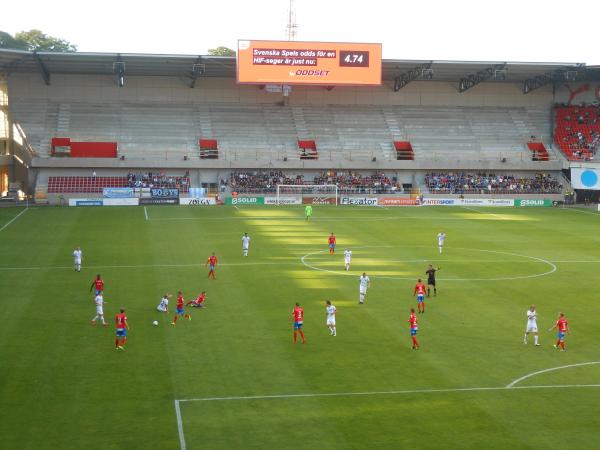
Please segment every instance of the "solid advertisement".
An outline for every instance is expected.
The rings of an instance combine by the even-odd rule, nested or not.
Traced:
[[[417,198],[384,198],[378,198],[378,206],[415,206],[420,204]]]
[[[237,56],[237,83],[298,85],[307,84],[332,86],[337,85],[381,85],[382,57],[382,45],[378,43],[343,43],[321,42],[279,41],[239,40]]]
[[[179,189],[177,188],[151,188],[150,191],[151,197],[162,198],[178,198],[179,196]]]
[[[378,206],[378,198],[374,197],[342,197],[340,201],[341,206],[342,205],[365,206]]]
[[[211,198],[206,197],[202,198],[179,198],[179,205],[196,206],[203,206],[216,205],[216,201],[215,198]]]
[[[133,188],[120,187],[122,188],[103,188],[103,197],[108,198],[130,198],[134,197],[134,192]]]
[[[277,205],[275,204],[284,205],[298,205],[302,204],[302,202],[301,197],[279,197],[279,202],[278,204],[277,197],[265,197],[264,200],[264,204],[269,205]]]
[[[140,198],[139,201],[139,205],[175,205],[179,204],[179,199],[175,198],[159,198],[155,197],[153,198]]]
[[[98,198],[92,199],[76,198],[72,198],[68,200],[69,204],[69,206],[102,206],[103,204],[103,200]]]
[[[553,206],[553,201],[549,199],[516,199],[514,205],[514,206],[519,207],[549,207]]]
[[[264,204],[264,197],[229,197],[225,199],[227,205],[260,205]]]
[[[309,197],[303,197],[302,200],[302,204],[321,205],[335,205],[336,203],[335,198],[328,197],[324,196],[313,196]]]
[[[137,198],[107,198],[103,199],[103,205],[106,206],[135,206],[139,205],[139,199]]]

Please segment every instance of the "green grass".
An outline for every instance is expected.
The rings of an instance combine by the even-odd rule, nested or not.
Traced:
[[[30,208],[1,232],[0,297],[4,325],[0,329],[0,449],[176,449],[180,447],[174,400],[298,394],[375,393],[366,395],[314,396],[180,402],[180,408],[187,449],[363,449],[370,448],[475,449],[600,448],[597,408],[600,387],[459,391],[452,389],[485,387],[500,388],[529,373],[560,366],[600,360],[596,276],[600,261],[599,214],[581,211],[534,208],[392,208],[316,207],[312,221],[305,223],[301,207],[164,207],[147,207],[150,220],[145,220],[143,208]],[[90,327],[94,309],[89,286],[97,272],[106,280],[105,311],[110,320],[121,306],[126,308],[131,328],[125,353],[114,351],[114,327]],[[407,322],[409,309],[415,305],[411,290],[430,262],[439,267],[438,296],[427,300],[427,313],[419,317],[421,350],[411,351]],[[162,293],[180,290],[190,299],[205,289],[208,295],[206,310],[192,311],[193,320],[170,325],[171,318],[155,312]],[[518,386],[600,384],[600,364],[550,371],[522,381]],[[541,348],[522,345],[526,309],[534,302],[538,307]],[[565,353],[553,350],[554,333],[548,332],[560,310],[566,312],[572,331]],[[307,345],[293,345],[289,319],[294,302],[304,305]],[[331,338],[325,326],[324,301],[328,298],[338,307],[338,337]],[[358,307],[358,276],[365,270],[373,280],[365,305]],[[213,250],[220,259],[216,281],[207,280],[204,262]],[[81,274],[72,271],[71,251],[80,244],[85,259]],[[339,240],[336,256],[327,255],[327,235],[333,231]],[[343,248],[354,250],[352,272],[343,272]],[[0,228],[23,210],[0,208]],[[241,236],[246,231],[251,237],[250,258],[241,257]],[[436,236],[442,229],[448,235],[444,254],[438,255]],[[389,392],[439,389],[445,392]]]

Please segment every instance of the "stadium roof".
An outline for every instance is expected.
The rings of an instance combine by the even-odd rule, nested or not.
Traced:
[[[236,78],[236,58],[205,55],[122,54],[116,53],[75,53],[33,52],[0,49],[0,73],[40,73],[49,84],[52,74],[105,75],[114,75],[119,66],[114,63],[122,63],[125,76],[176,76],[193,78],[194,64],[202,64],[200,77]],[[583,63],[561,62],[536,63],[530,62],[457,61],[425,60],[388,60],[383,60],[382,77],[384,81],[393,81],[395,77],[408,73],[412,69],[431,64],[431,81],[444,81],[457,82],[462,78],[490,68],[504,66],[502,82],[524,82],[528,79],[561,70],[577,71],[576,81],[600,80],[600,66],[589,67]]]

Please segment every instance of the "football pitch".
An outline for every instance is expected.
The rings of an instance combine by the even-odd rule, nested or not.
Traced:
[[[551,208],[487,208],[431,207],[387,208],[315,206],[312,220],[305,222],[302,207],[153,207],[0,209],[0,293],[2,316],[0,359],[0,449],[430,449],[600,449],[600,367],[597,282],[600,265],[600,214],[591,211]],[[417,307],[412,288],[430,263],[437,267],[438,296],[426,298],[426,313],[418,316],[420,350],[412,350],[407,321],[411,307]],[[164,293],[174,294],[169,307],[174,312],[176,291],[182,290],[187,302],[206,290],[206,307],[171,325],[173,314],[161,314],[155,309]],[[89,325],[95,311],[90,285],[97,273],[104,279],[107,327]],[[114,350],[114,314],[125,307],[130,327],[124,352]],[[295,301],[304,306],[306,344],[293,344],[290,317]],[[529,305],[537,305],[540,347],[522,343]],[[556,333],[548,331],[563,311],[573,334],[567,336],[565,353],[553,349]],[[331,337],[325,323],[325,300],[337,306],[337,337]],[[365,271],[372,281],[364,305],[358,305],[359,277]],[[216,280],[208,280],[205,261],[213,251],[219,259]],[[82,272],[74,272],[71,253],[80,245],[84,256]],[[245,231],[251,236],[249,257],[243,257],[241,239]],[[332,231],[337,238],[336,254],[328,254],[327,238]],[[351,270],[344,271],[343,249],[353,250]],[[443,230],[447,236],[443,254],[438,252],[436,235]]]

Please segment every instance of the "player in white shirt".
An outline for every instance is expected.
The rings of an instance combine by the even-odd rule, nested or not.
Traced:
[[[327,319],[326,324],[330,331],[331,336],[336,336],[336,307],[330,303],[332,302],[328,300],[327,302],[326,300],[326,311]]]
[[[527,312],[527,322],[526,331],[524,337],[524,344],[527,344],[527,338],[530,332],[534,335],[534,342],[535,346],[539,346],[538,339],[537,315],[537,314],[535,305],[531,305],[531,306]]]
[[[162,297],[160,302],[158,306],[157,305],[157,310],[160,312],[169,313],[168,309],[169,299],[171,295],[167,293]]]
[[[243,238],[242,236],[243,252],[243,256],[247,257],[248,255],[249,246],[250,242],[250,238],[247,233],[244,233]]]
[[[82,252],[80,248],[81,247],[76,247],[72,254],[74,259],[74,267],[75,271],[79,272],[81,271],[82,257]]]
[[[359,304],[363,304],[364,302],[367,290],[370,286],[370,280],[368,276],[367,276],[365,272],[364,271],[360,278],[360,288],[359,293],[360,291],[359,300]]]
[[[103,326],[107,326],[108,325],[105,321],[104,317],[103,308],[104,302],[102,294],[97,294],[94,301],[95,302],[96,310],[96,315],[91,321],[91,325],[96,325],[96,322],[99,318],[101,321]]]
[[[344,252],[344,256],[345,268],[346,271],[349,271],[352,257],[352,251],[348,249],[347,248]]]
[[[438,243],[439,253],[441,254],[442,252],[446,236],[446,235],[443,231],[439,233],[438,232],[437,238],[438,236]]]

